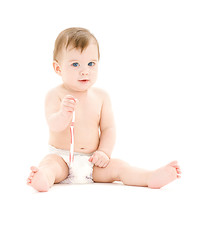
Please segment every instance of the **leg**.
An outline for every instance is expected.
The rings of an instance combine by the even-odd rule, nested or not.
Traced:
[[[93,178],[94,182],[105,182],[122,181],[124,185],[136,186],[140,186],[154,188],[160,188],[165,185],[179,177],[181,177],[176,174],[181,173],[176,161],[173,162],[159,169],[154,171],[150,171],[130,166],[129,164],[121,160],[117,159],[111,159],[110,163],[109,164],[106,168],[101,168],[94,166],[93,173]]]
[[[55,183],[58,183],[63,180],[68,176],[69,170],[67,165],[63,159],[63,158],[55,154],[49,154],[40,163],[38,168],[36,167],[31,167],[32,172],[31,173],[27,181],[27,184],[31,186],[38,191],[45,192],[43,191],[48,191],[51,186]]]
[[[94,182],[107,182],[122,181],[124,185],[143,186],[147,186],[147,180],[151,172],[149,171],[137,168],[131,166],[127,163],[121,160],[117,159],[111,159],[110,162],[106,168],[101,168],[94,166],[93,171],[93,178]]]

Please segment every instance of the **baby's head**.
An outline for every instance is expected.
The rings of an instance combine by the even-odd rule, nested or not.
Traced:
[[[55,44],[53,55],[53,65],[55,72],[61,76],[65,87],[70,90],[81,91],[85,91],[95,83],[97,78],[98,66],[98,62],[100,57],[99,50],[99,45],[97,39],[87,29],[81,28],[70,28],[61,32],[56,39]]]
[[[67,29],[66,29],[59,34],[55,42],[54,50],[53,55],[53,60],[59,62],[60,58],[61,59],[63,51],[67,50],[68,48],[69,47],[77,49],[81,51],[81,53],[86,49],[91,42],[92,42],[96,43],[98,54],[98,61],[100,57],[99,49],[99,45],[97,40],[94,35],[89,32],[90,31],[84,28],[69,28]]]

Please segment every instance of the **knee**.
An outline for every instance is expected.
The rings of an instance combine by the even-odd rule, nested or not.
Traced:
[[[66,178],[68,175],[69,170],[67,164],[62,157],[56,154],[47,154],[41,162],[40,161],[39,167],[41,167],[49,170],[49,171],[55,178],[55,183],[58,183]]]
[[[48,154],[48,156],[47,154],[41,162],[40,165],[50,164],[51,165],[62,165],[64,161],[62,158],[63,157],[61,157],[56,154]]]

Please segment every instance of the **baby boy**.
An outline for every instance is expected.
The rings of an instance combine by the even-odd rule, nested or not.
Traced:
[[[58,36],[55,43],[54,52],[53,67],[55,71],[62,79],[62,84],[49,91],[47,94],[45,104],[45,112],[50,134],[49,141],[49,152],[40,163],[38,167],[32,166],[30,175],[27,180],[27,184],[31,186],[38,191],[48,191],[51,186],[55,183],[90,183],[94,182],[111,183],[115,181],[120,181],[125,185],[155,188],[160,188],[180,177],[181,171],[176,160],[167,165],[153,171],[149,171],[131,166],[125,161],[111,157],[115,142],[116,134],[115,124],[110,97],[107,92],[101,89],[93,87],[97,79],[98,68],[98,64],[100,56],[98,42],[94,35],[84,28],[70,28],[61,32]],[[74,135],[75,142],[74,151],[75,151],[73,165],[69,161],[69,153],[71,140],[70,129],[74,110],[75,112]]]

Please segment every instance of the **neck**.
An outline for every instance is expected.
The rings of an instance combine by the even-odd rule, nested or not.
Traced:
[[[72,90],[69,86],[62,84],[62,87],[68,91],[70,95],[75,96],[73,97],[79,98],[87,96],[88,92],[88,89],[84,91],[77,91],[73,89]]]

